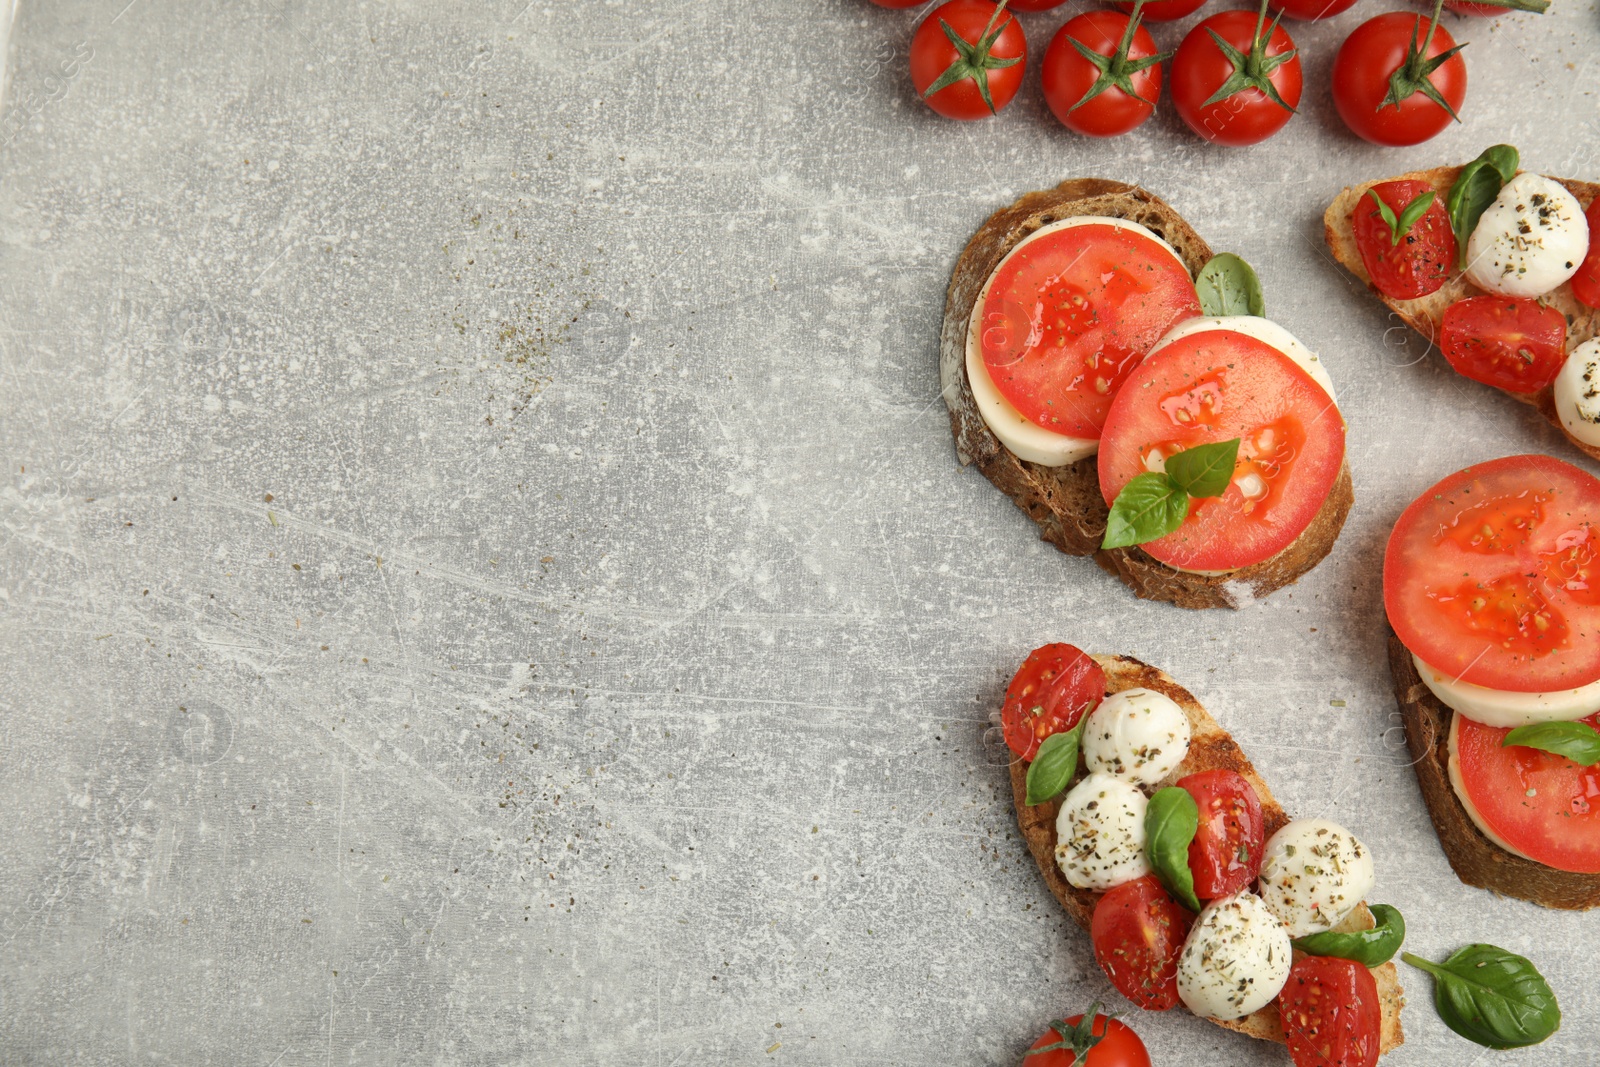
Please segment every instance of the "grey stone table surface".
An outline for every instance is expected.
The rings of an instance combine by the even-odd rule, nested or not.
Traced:
[[[1463,123],[1418,149],[1381,151],[1343,132],[1326,89],[1334,50],[1376,0],[1320,25],[1295,24],[1309,86],[1302,113],[1270,144],[1236,152],[1189,137],[1168,105],[1131,137],[1095,143],[1062,131],[1041,103],[1035,59],[1021,98],[995,121],[952,124],[914,101],[904,64],[916,11],[886,12],[859,0],[647,3],[642,0],[22,0],[0,135],[0,1062],[7,1064],[1012,1064],[1050,1018],[1114,996],[1018,842],[990,714],[1020,657],[1048,639],[1137,655],[1171,670],[1233,730],[1290,808],[1347,822],[1380,857],[1377,897],[1406,911],[1414,950],[1436,956],[1481,938],[1532,956],[1561,995],[1566,1025],[1539,1050],[1486,1054],[1445,1030],[1413,970],[1400,1065],[1592,1063],[1600,916],[1549,912],[1461,886],[1443,860],[1403,753],[1382,652],[1380,549],[1398,509],[1434,479],[1469,462],[1531,449],[1577,458],[1532,412],[1459,378],[1394,324],[1321,250],[1320,208],[1346,182],[1469,157],[1503,139],[1546,173],[1600,177],[1600,18],[1590,0],[1555,0],[1550,15],[1448,21],[1465,41],[1472,82]],[[1025,517],[954,456],[934,369],[944,287],[956,253],[984,216],[1022,192],[1085,173],[1142,182],[1261,271],[1271,312],[1325,358],[1348,416],[1357,508],[1331,557],[1297,586],[1236,612],[1191,613],[1140,601],[1091,565],[1042,546]],[[1282,1064],[1283,1052],[1176,1013],[1133,1017],[1159,1064]],[[1071,8],[1025,18],[1036,56]],[[1168,48],[1194,19],[1155,31]]]

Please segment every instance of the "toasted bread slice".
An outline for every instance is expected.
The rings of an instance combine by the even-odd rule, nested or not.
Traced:
[[[1333,201],[1324,213],[1325,240],[1337,261],[1370,288],[1374,294],[1406,324],[1436,346],[1444,311],[1456,301],[1485,293],[1458,272],[1437,292],[1415,300],[1396,300],[1382,294],[1374,287],[1361,258],[1353,227],[1353,211],[1368,189],[1384,181],[1410,180],[1429,184],[1442,200],[1463,168],[1454,166],[1407,173],[1346,188]],[[1566,315],[1569,324],[1566,339],[1567,352],[1600,333],[1600,311],[1583,306],[1572,294],[1570,284],[1564,284],[1542,300]],[[1572,445],[1593,458],[1600,459],[1600,448],[1577,441],[1566,430],[1555,410],[1552,386],[1533,393],[1505,392],[1519,401],[1535,406],[1544,418],[1562,432]],[[1586,210],[1600,192],[1600,184],[1566,179],[1553,179],[1568,189]]]
[[[1161,671],[1130,657],[1094,655],[1103,670],[1110,693],[1139,686],[1167,695],[1186,712],[1193,735],[1187,757],[1160,785],[1171,785],[1184,776],[1206,770],[1234,770],[1251,783],[1260,798],[1268,838],[1290,821],[1267,785],[1227,731],[1200,705],[1193,695]],[[1021,832],[1051,892],[1078,925],[1087,931],[1101,893],[1072,887],[1057,865],[1055,824],[1060,804],[1059,798],[1033,807],[1026,804],[1026,763],[1018,759],[1010,767],[1014,802]],[[1388,1052],[1404,1042],[1399,1013],[1405,1000],[1393,962],[1373,969],[1382,1011],[1382,1052]],[[1256,1038],[1284,1043],[1285,1039],[1276,1001],[1245,1018],[1234,1021],[1213,1020],[1219,1025]],[[1337,928],[1341,930],[1370,929],[1376,922],[1364,902]]]
[[[1142,598],[1168,601],[1184,608],[1235,607],[1295,581],[1327,556],[1354,501],[1348,465],[1342,467],[1335,485],[1306,531],[1275,557],[1225,575],[1209,576],[1177,571],[1137,548],[1101,550],[1109,510],[1099,489],[1095,457],[1052,468],[1022,460],[1006,449],[984,423],[968,383],[965,360],[967,334],[973,307],[988,277],[1012,247],[1041,226],[1069,217],[1095,215],[1126,219],[1145,226],[1170,244],[1193,275],[1212,257],[1210,247],[1174,209],[1143,188],[1103,179],[1075,179],[1048,191],[1032,192],[991,216],[968,243],[952,274],[941,335],[940,368],[943,395],[949,409],[958,458],[963,465],[976,463],[980,471],[1036,523],[1043,539],[1069,555],[1092,555],[1101,567],[1118,577]]]
[[[1584,910],[1600,906],[1600,875],[1561,871],[1507,851],[1487,838],[1472,819],[1451,784],[1448,771],[1450,730],[1453,712],[1428,689],[1418,673],[1410,653],[1392,630],[1389,635],[1389,658],[1395,694],[1401,710],[1408,745],[1421,790],[1445,854],[1460,879],[1467,884],[1555,909]]]

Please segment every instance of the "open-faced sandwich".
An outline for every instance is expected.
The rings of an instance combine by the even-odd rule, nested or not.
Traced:
[[[1438,347],[1455,371],[1533,405],[1581,451],[1600,459],[1600,261],[1600,239],[1590,239],[1600,228],[1600,184],[1519,171],[1517,150],[1497,144],[1470,164],[1410,173],[1344,189],[1324,215],[1326,242],[1340,263],[1368,285],[1400,318]]]
[[[1317,564],[1332,547],[1354,498],[1345,457],[1345,427],[1324,365],[1288,331],[1265,318],[1256,276],[1238,256],[1213,256],[1205,242],[1171,207],[1141,187],[1083,178],[1025,196],[984,223],[955,264],[941,336],[941,379],[960,461],[977,467],[1039,526],[1043,538],[1068,554],[1089,555],[1142,596],[1193,608],[1231,606],[1290,584]]]
[[[1404,924],[1395,908],[1362,902],[1375,883],[1374,856],[1350,831],[1325,818],[1290,819],[1237,744],[1190,693],[1161,671],[1125,656],[1091,656],[1067,644],[1050,644],[1032,652],[1008,687],[1000,720],[1012,753],[1011,778],[1019,827],[1050,889],[1077,924],[1089,931],[1095,956],[1115,989],[1144,1009],[1183,1008],[1252,1037],[1287,1043],[1297,1067],[1368,1067],[1403,1040],[1399,1015],[1404,999],[1392,958],[1404,937]]]
[[[1600,480],[1569,464],[1540,454],[1484,462],[1453,474],[1421,494],[1400,516],[1387,545],[1383,577],[1394,685],[1419,781],[1444,851],[1464,882],[1554,908],[1585,909],[1600,905],[1600,661]]]

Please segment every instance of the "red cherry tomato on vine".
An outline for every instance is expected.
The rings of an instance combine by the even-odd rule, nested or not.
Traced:
[[[1461,108],[1467,89],[1467,69],[1453,38],[1443,26],[1431,27],[1422,16],[1407,12],[1392,12],[1374,17],[1356,28],[1341,46],[1333,66],[1333,94],[1337,110],[1350,130],[1365,140],[1388,147],[1420,144],[1446,129]],[[1391,90],[1391,79],[1398,71],[1408,75],[1417,88],[1395,103],[1384,103]],[[1443,106],[1430,95],[1430,90],[1449,106]],[[1411,52],[1414,40],[1418,51]]]
[[[1062,25],[1048,46],[1042,61],[1042,87],[1048,106],[1062,124],[1077,133],[1098,137],[1116,136],[1131,131],[1149,118],[1160,95],[1162,77],[1159,54],[1150,33],[1141,26],[1132,26],[1129,15],[1096,9],[1079,15]],[[1079,52],[1075,42],[1102,58],[1093,62]]]
[[[1292,19],[1313,21],[1330,18],[1343,12],[1353,6],[1356,0],[1272,0],[1273,9]]]
[[[1150,22],[1169,22],[1186,17],[1202,7],[1207,0],[1151,0],[1142,8],[1142,20]],[[1126,13],[1131,13],[1134,7],[1133,2],[1114,2],[1112,6]]]
[[[1119,1020],[1098,1013],[1092,1008],[1093,1020],[1085,1027],[1083,1015],[1056,1021],[1032,1046],[1023,1061],[1029,1067],[1151,1067],[1151,1061],[1143,1042],[1132,1029]]]
[[[1591,237],[1588,252],[1578,272],[1570,282],[1574,296],[1585,305],[1591,308],[1600,308],[1600,196],[1589,205],[1586,215]]]
[[[1459,249],[1441,196],[1426,182],[1405,180],[1378,183],[1363,196],[1354,211],[1352,220],[1360,255],[1373,284],[1383,295],[1396,299],[1415,299],[1438,291],[1450,275]],[[1406,208],[1431,192],[1436,195],[1422,215],[1397,240],[1373,198],[1376,193],[1399,222]]]
[[[1301,98],[1302,68],[1291,37],[1282,27],[1267,24],[1263,11],[1232,10],[1210,16],[1191,29],[1173,57],[1170,74],[1170,91],[1180,116],[1195,133],[1212,142],[1232,146],[1252,145],[1268,138],[1289,121]],[[1236,75],[1246,80],[1242,87],[1220,99],[1213,99]],[[1218,37],[1236,52],[1232,57],[1216,44]]]
[[[1563,363],[1567,322],[1562,312],[1533,300],[1486,295],[1459,300],[1446,309],[1440,325],[1440,348],[1451,366],[1466,377],[1516,394],[1532,394],[1554,381]]]
[[[918,94],[936,113],[960,120],[979,119],[998,112],[1014,98],[1023,79],[1027,51],[1024,33],[1018,20],[989,0],[949,0],[927,16],[917,29],[910,49],[910,70]],[[945,26],[964,42],[959,49],[945,31]]]

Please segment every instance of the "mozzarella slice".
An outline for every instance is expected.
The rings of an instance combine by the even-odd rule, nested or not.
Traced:
[[[1579,346],[1568,355],[1554,383],[1554,405],[1562,425],[1573,438],[1586,445],[1600,446],[1600,339],[1592,339]]]
[[[1082,745],[1088,768],[1139,786],[1153,785],[1169,775],[1185,758],[1191,738],[1191,729],[1188,717],[1181,707],[1163,694],[1141,687],[1117,692],[1105,698],[1090,715],[1083,732]]]
[[[1256,316],[1201,316],[1182,321],[1172,328],[1151,350],[1152,355],[1174,341],[1194,334],[1215,331],[1230,331],[1252,337],[1284,354],[1299,366],[1322,387],[1331,400],[1335,398],[1332,380],[1319,357],[1282,326],[1268,319]]]
[[[1525,171],[1508,182],[1481,216],[1468,241],[1468,279],[1486,291],[1519,298],[1543,296],[1570,279],[1578,271],[1587,251],[1590,237],[1583,209],[1575,197],[1562,185],[1540,175]]]
[[[1574,720],[1586,717],[1600,710],[1600,680],[1574,689],[1543,692],[1522,692],[1499,690],[1457,680],[1430,666],[1413,654],[1413,662],[1424,684],[1445,706],[1486,726],[1509,728],[1541,722]]]
[[[1283,922],[1292,938],[1332,929],[1360,904],[1376,883],[1371,852],[1344,827],[1323,818],[1290,821],[1267,841],[1258,887],[1266,907]]]
[[[1496,833],[1481,816],[1472,801],[1465,787],[1460,768],[1458,752],[1458,740],[1460,716],[1452,716],[1448,740],[1448,753],[1447,770],[1453,790],[1472,821],[1477,827],[1492,843],[1505,850],[1533,862],[1537,862],[1514,848]]]
[[[965,361],[969,384],[979,412],[985,423],[1006,448],[1021,459],[1044,466],[1063,466],[1094,455],[1100,446],[1098,438],[1078,438],[1051,431],[1029,420],[1008,401],[995,385],[983,361],[980,341],[982,312],[995,276],[1005,261],[1026,245],[1049,234],[1082,225],[1109,225],[1145,236],[1167,250],[1181,266],[1182,260],[1171,246],[1148,228],[1128,220],[1098,216],[1083,216],[1059,221],[1042,227],[1020,241],[995,268],[979,293],[969,320]]]
[[[1103,773],[1091,773],[1069,792],[1062,803],[1056,823],[1056,862],[1069,882],[1077,888],[1104,891],[1151,872],[1144,854],[1145,837],[1144,822],[1148,800],[1136,787]]]
[[[1274,999],[1285,985],[1292,965],[1292,948],[1289,934],[1260,898],[1246,892],[1207,904],[1191,930],[1178,960],[1177,989],[1184,1004],[1196,1015],[1225,1020],[1247,1017]]]

